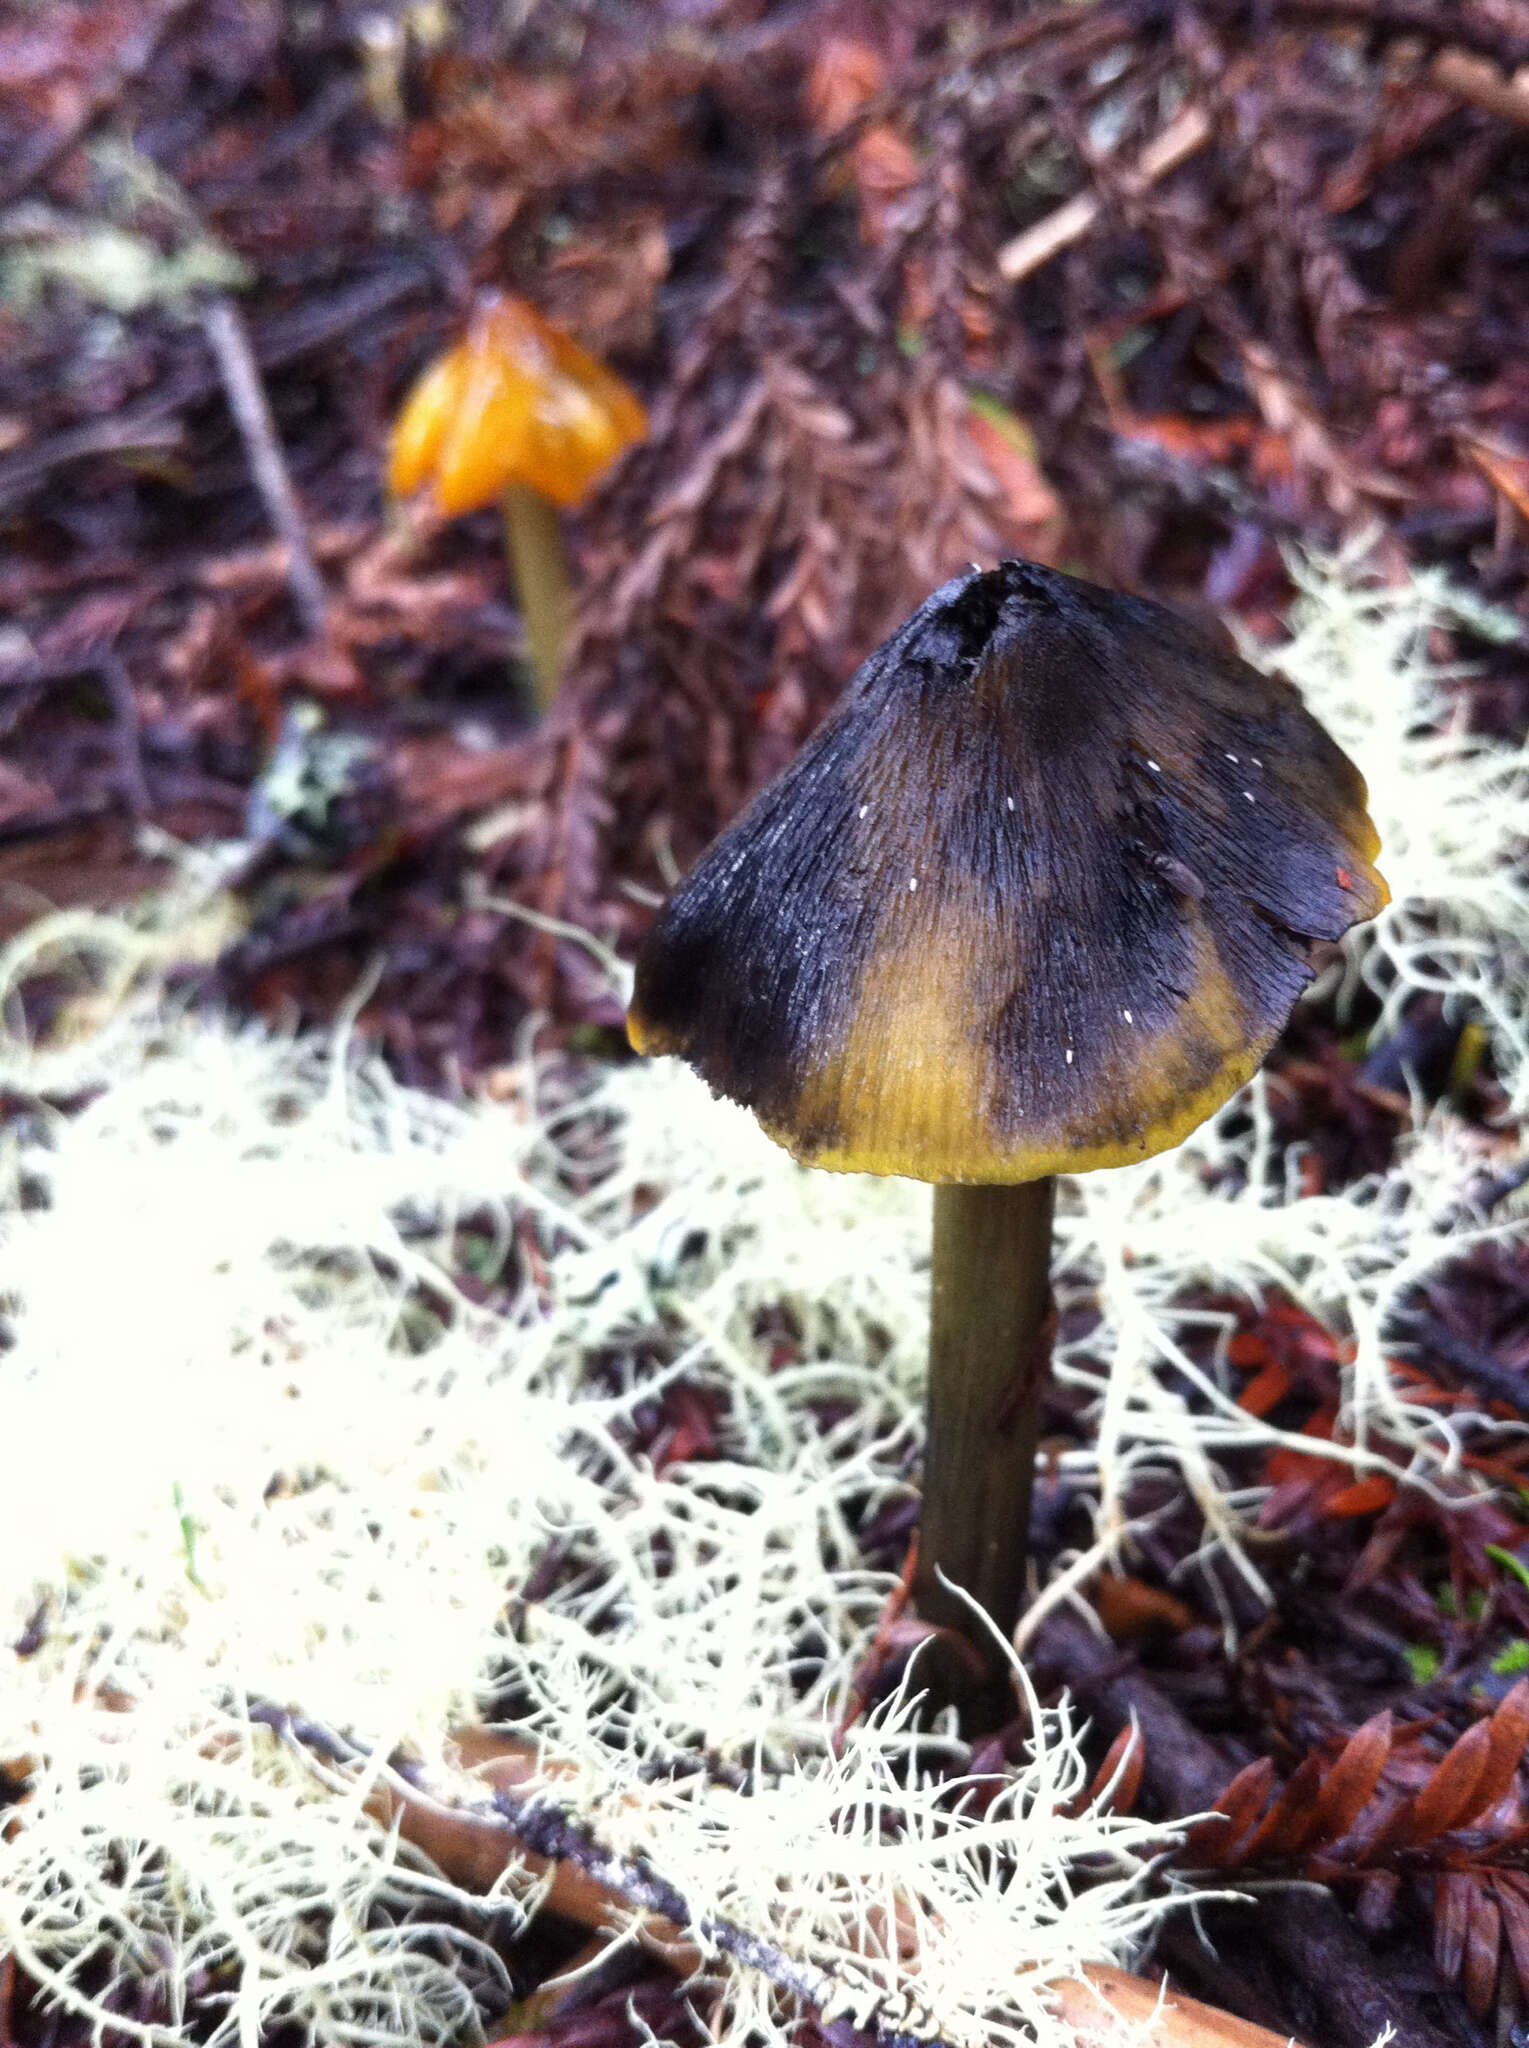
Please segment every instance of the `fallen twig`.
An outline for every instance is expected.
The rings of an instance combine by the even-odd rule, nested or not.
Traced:
[[[97,666],[112,707],[114,727],[114,749],[119,764],[118,777],[122,794],[135,818],[146,818],[153,807],[142,756],[140,724],[136,697],[126,665],[115,650],[108,649],[99,656]]]
[[[582,1826],[542,1797],[500,1790],[494,1805],[519,1841],[550,1868],[572,1864],[607,1895],[607,1919],[611,1905],[640,1908],[654,1918],[645,1924],[679,1932],[693,1924],[709,1945],[750,1968],[827,2020],[846,2006],[846,1990],[829,1974],[797,1961],[765,1939],[717,1915],[696,1916],[678,1889],[638,1860],[621,1859],[602,1849]],[[1083,1978],[1062,1979],[1047,1988],[1060,2016],[1076,2029],[1078,2048],[1120,2048],[1126,2025],[1134,2029],[1128,2038],[1150,2048],[1300,2048],[1298,2044],[1103,1964]],[[949,2048],[939,2037],[916,2023],[912,2030],[890,2026],[874,2012],[858,2024],[888,2048]],[[654,1948],[675,1967],[684,1969],[689,1955],[700,1956],[682,1938]]]
[[[253,477],[269,518],[287,547],[287,582],[294,602],[309,634],[316,639],[324,633],[328,611],[324,588],[309,545],[306,525],[294,492],[259,371],[241,316],[227,296],[210,299],[203,316],[204,331],[218,365],[230,406],[246,450]]]
[[[1087,233],[1101,214],[1101,201],[1091,193],[1081,193],[1004,245],[996,258],[999,273],[1012,283],[1028,276]],[[1210,139],[1214,126],[1206,109],[1195,102],[1185,106],[1153,140],[1144,147],[1133,166],[1121,173],[1121,185],[1127,189],[1146,189],[1196,154]]]
[[[544,1884],[547,1909],[598,1932],[613,1933],[635,1912],[637,1942],[679,1976],[689,1978],[704,1968],[703,1944],[758,1972],[844,2037],[847,2025],[855,2048],[949,2048],[910,1998],[897,2014],[911,2029],[870,2011],[829,1972],[795,1959],[770,1941],[717,1914],[696,1914],[680,1890],[641,1859],[620,1857],[604,1848],[586,1826],[548,1797],[547,1782],[561,1775],[560,1767],[528,1745],[471,1727],[457,1732],[462,1758],[493,1792],[491,1804],[447,1804],[391,1767],[378,1774],[367,1808],[437,1863],[453,1881],[487,1891],[513,1861]],[[1103,1963],[1045,1987],[1058,2015],[1076,2031],[1077,2048],[1122,2048],[1127,2039],[1141,2048],[1300,2048],[1300,2044]],[[342,1769],[366,1759],[346,1740],[275,1709],[260,1709],[257,1716],[286,1738]],[[896,1936],[901,1954],[914,1954],[913,1922],[899,1910]]]
[[[1428,70],[1431,82],[1460,99],[1517,126],[1529,128],[1529,90],[1515,78],[1505,78],[1490,61],[1451,48],[1439,52]]]

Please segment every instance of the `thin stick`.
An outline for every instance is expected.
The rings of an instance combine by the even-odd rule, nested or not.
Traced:
[[[1049,1362],[1050,1251],[1055,1182],[1048,1178],[1015,1186],[938,1185],[934,1201],[928,1423],[915,1595],[921,1617],[972,1636],[975,1622],[970,1607],[941,1581],[966,1590],[1007,1640],[1016,1626],[1025,1590],[1030,1507],[1043,1387]],[[989,1665],[995,1648],[985,1632],[974,1638]]]
[[[1102,213],[1101,203],[1092,193],[1081,193],[1004,245],[997,255],[997,268],[1002,276],[1013,283],[1029,275],[1088,232]],[[1209,113],[1196,103],[1185,106],[1163,130],[1144,147],[1134,165],[1122,173],[1122,184],[1136,188],[1149,187],[1191,157],[1208,142],[1214,129]]]
[[[241,315],[229,299],[220,295],[208,302],[203,315],[204,331],[218,365],[229,404],[245,448],[253,478],[270,520],[288,550],[286,581],[296,608],[310,637],[322,637],[328,620],[325,591],[310,548],[306,525],[290,479],[261,377]]]
[[[684,1978],[704,1967],[704,1949],[685,1932],[694,1928],[704,1944],[759,1973],[822,2019],[844,2007],[843,1988],[828,1969],[793,1956],[778,1944],[717,1914],[703,1912],[641,1854],[619,1857],[544,1789],[561,1767],[530,1744],[470,1729],[456,1731],[464,1760],[492,1791],[492,1802],[448,1803],[391,1763],[375,1772],[366,1809],[432,1858],[450,1883],[468,1889],[491,1891],[511,1863],[552,1883],[542,1902],[547,1909],[600,1932],[617,1933],[626,1908],[641,1913],[635,1937],[657,1960]],[[1077,2035],[1079,2048],[1117,2048],[1123,2020],[1165,2048],[1300,2048],[1286,2035],[1274,2035],[1109,1965],[1090,1963],[1084,1973],[1047,1982],[1046,1997]],[[350,1782],[369,1754],[320,1724],[294,1719],[287,1709],[258,1701],[249,1708],[249,1719],[272,1728],[336,1786]],[[860,2018],[851,2038],[883,2048],[949,2048],[914,2002],[917,1986],[908,1984],[910,1998],[895,2014],[872,2009]],[[899,1954],[917,1975],[917,1922],[901,1896],[891,1906]]]
[[[99,658],[99,671],[113,710],[119,787],[134,817],[146,818],[152,810],[152,801],[147,782],[141,748],[141,732],[135,693],[129,673],[121,657],[112,649],[106,649]]]
[[[1522,69],[1513,80],[1505,79],[1488,60],[1467,55],[1453,48],[1439,51],[1429,69],[1429,77],[1435,85],[1499,118],[1522,128],[1529,128],[1529,84]]]

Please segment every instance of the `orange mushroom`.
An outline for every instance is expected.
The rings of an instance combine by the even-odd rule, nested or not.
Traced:
[[[431,365],[414,384],[397,417],[389,449],[388,490],[406,497],[429,483],[438,510],[451,517],[502,501],[507,549],[522,610],[539,704],[544,710],[556,694],[570,614],[569,584],[558,510],[578,506],[624,450],[646,432],[646,411],[620,378],[520,298],[496,294],[481,301],[464,338]]]

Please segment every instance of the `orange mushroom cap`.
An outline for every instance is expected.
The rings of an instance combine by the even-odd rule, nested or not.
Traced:
[[[643,436],[647,423],[643,405],[623,381],[522,299],[496,295],[479,305],[464,339],[430,366],[414,384],[397,418],[389,450],[388,487],[395,496],[409,495],[429,482],[440,511],[452,517],[496,502],[510,484],[523,484],[564,509],[576,506],[628,445]]]

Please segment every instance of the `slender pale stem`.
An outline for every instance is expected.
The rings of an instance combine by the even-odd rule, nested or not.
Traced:
[[[545,714],[556,697],[572,616],[572,604],[559,511],[551,502],[526,486],[513,484],[505,488],[503,507],[507,551],[522,614],[538,709]]]
[[[1050,1255],[1055,1182],[1048,1178],[1014,1186],[941,1185],[935,1189],[932,1249],[932,1292],[926,1447],[915,1595],[920,1616],[973,1638],[991,1665],[992,1649],[967,1605],[941,1585],[939,1574],[971,1594],[1007,1639],[1017,1623],[1025,1592],[1030,1507],[1043,1392],[1049,1365]]]

